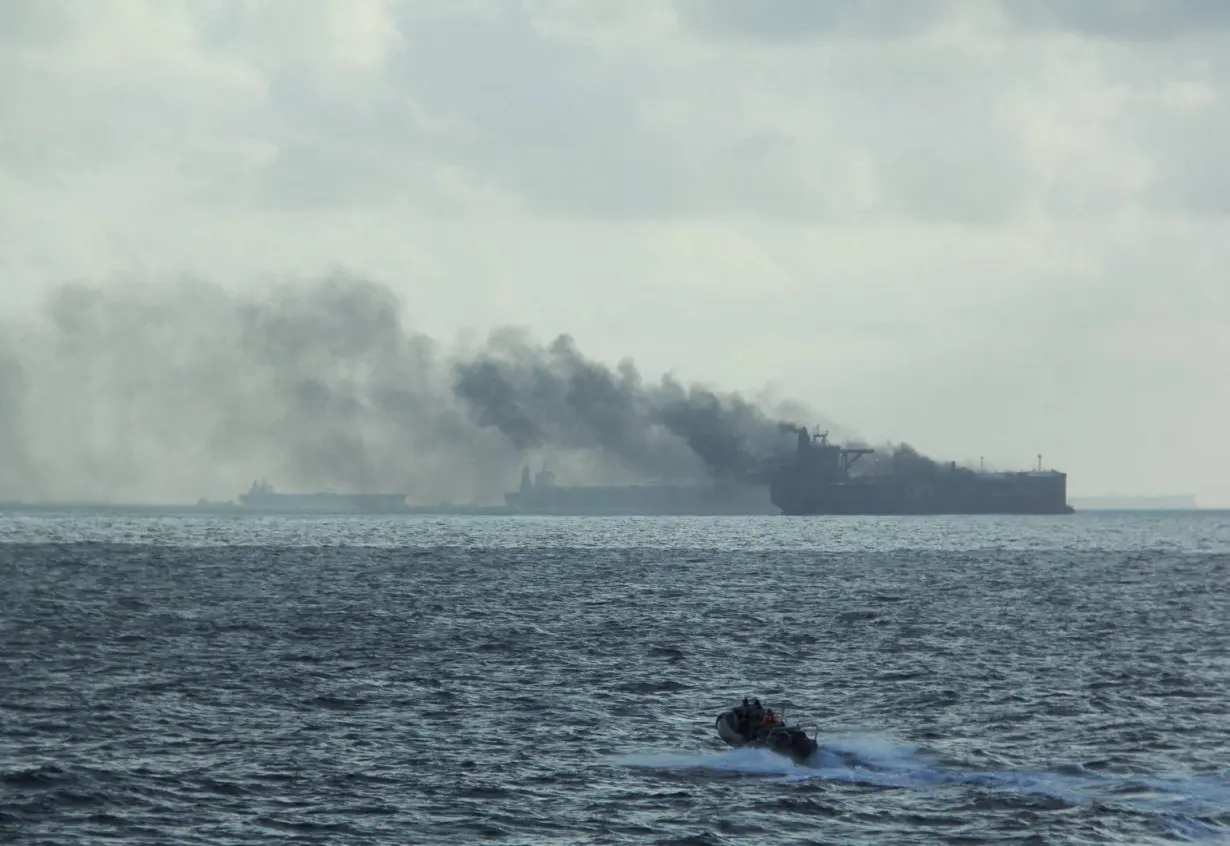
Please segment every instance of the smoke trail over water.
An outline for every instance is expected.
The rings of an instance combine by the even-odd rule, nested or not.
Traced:
[[[60,286],[34,321],[9,319],[0,344],[0,499],[79,498],[139,501],[230,498],[256,476],[267,476],[279,489],[400,490],[421,501],[496,499],[514,484],[522,462],[546,455],[575,474],[624,481],[666,476],[679,479],[738,478],[761,457],[790,444],[778,419],[747,399],[682,384],[670,377],[648,383],[628,360],[613,369],[584,357],[567,335],[543,346],[515,330],[498,330],[475,352],[452,351],[403,325],[399,300],[383,285],[343,274],[238,294],[201,281]]]
[[[602,451],[641,473],[661,473],[664,468],[673,475],[694,475],[702,469],[716,478],[737,479],[754,469],[759,458],[781,445],[784,425],[738,395],[721,396],[701,387],[687,388],[668,376],[656,384],[645,384],[630,360],[623,361],[615,371],[585,358],[567,335],[542,348],[504,332],[475,360],[456,363],[456,393],[474,412],[479,425],[497,428],[518,448],[557,446]]]

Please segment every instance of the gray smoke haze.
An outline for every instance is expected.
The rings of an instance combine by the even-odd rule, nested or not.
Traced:
[[[917,478],[930,478],[955,471],[959,473],[978,473],[968,462],[941,462],[924,455],[908,443],[883,443],[874,445],[856,437],[842,437],[840,433],[830,431],[830,444],[852,448],[871,448],[876,450],[870,454],[858,456],[850,470],[851,476],[893,476]],[[801,432],[810,436],[814,431],[783,424],[797,436]]]
[[[937,461],[923,454],[907,443],[880,445],[876,452],[861,459],[852,472],[856,475],[885,475],[906,476],[916,478],[932,478],[940,474],[952,472],[953,463]],[[959,473],[974,473],[974,469],[959,461],[954,469]]]
[[[437,342],[404,326],[400,301],[384,286],[342,273],[308,282],[283,283],[239,294],[199,280],[61,285],[34,319],[10,320],[0,342],[0,499],[90,499],[120,501],[191,501],[203,496],[230,500],[254,478],[265,477],[282,490],[403,491],[419,502],[497,501],[515,485],[523,462],[549,460],[563,482],[736,478],[754,468],[757,459],[790,446],[791,438],[765,404],[682,384],[670,377],[647,383],[627,359],[614,370],[584,357],[567,335],[542,345],[513,330],[498,330],[478,350],[443,350]]]
[[[691,477],[702,471],[715,479],[736,480],[754,471],[763,457],[782,448],[783,436],[791,428],[737,395],[720,395],[699,386],[686,387],[667,375],[656,384],[645,384],[630,359],[622,361],[615,371],[582,356],[569,336],[561,336],[546,347],[533,345],[524,339],[502,334],[477,359],[456,364],[455,391],[475,413],[478,425],[498,428],[519,450],[552,446],[601,451],[642,476]]]

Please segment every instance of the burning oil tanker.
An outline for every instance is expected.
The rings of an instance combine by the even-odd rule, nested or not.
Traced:
[[[650,484],[619,486],[556,486],[553,474],[545,469],[532,478],[528,467],[524,468],[519,492],[505,494],[509,513],[591,515],[639,514],[644,515],[768,515],[1026,514],[1070,514],[1075,510],[1066,503],[1066,474],[1057,471],[985,472],[936,462],[900,447],[881,467],[870,468],[861,476],[851,471],[863,456],[875,454],[869,447],[848,448],[829,443],[827,434],[788,426],[798,437],[795,451],[706,484]]]
[[[890,468],[888,472],[856,475],[850,471],[863,456],[875,453],[871,448],[845,448],[828,442],[827,434],[799,428],[795,455],[773,462],[767,469],[770,501],[786,515],[1003,514],[1069,514],[1075,511],[1066,501],[1066,473],[1042,469],[1020,472],[984,472],[903,454],[901,463],[910,466]]]

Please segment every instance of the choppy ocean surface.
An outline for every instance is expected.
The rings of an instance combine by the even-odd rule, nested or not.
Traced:
[[[23,844],[629,844],[1230,843],[1230,514],[1182,514],[1082,514],[1059,518],[735,519],[296,518],[189,515],[0,515],[0,842]],[[727,750],[712,731],[715,714],[752,693],[816,728],[822,750],[804,767],[766,753]]]

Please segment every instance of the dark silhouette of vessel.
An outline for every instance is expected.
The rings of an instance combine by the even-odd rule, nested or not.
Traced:
[[[729,746],[736,748],[756,748],[765,749],[788,758],[800,765],[805,764],[817,751],[819,747],[814,730],[811,738],[801,726],[788,726],[782,717],[776,720],[765,720],[765,715],[772,716],[773,710],[761,708],[758,698],[752,705],[745,699],[743,704],[718,715],[715,720],[715,728],[720,738]]]
[[[828,442],[827,432],[810,434],[800,427],[795,455],[775,463],[768,470],[770,499],[786,515],[1009,514],[1070,514],[1075,511],[1067,502],[1065,473],[1040,468],[1021,472],[990,472],[934,462],[909,451],[893,457],[888,471],[857,475],[851,471],[862,457],[876,452],[869,448],[845,448]]]
[[[287,493],[275,491],[267,481],[253,482],[249,490],[238,497],[240,506],[248,510],[299,513],[357,513],[372,514],[405,512],[408,508],[406,493],[339,493],[331,492]]]
[[[862,475],[852,471],[863,456],[874,454],[874,449],[842,447],[828,442],[828,434],[798,428],[795,453],[758,463],[731,478],[678,484],[557,486],[553,473],[544,469],[534,476],[524,467],[519,491],[506,493],[503,506],[410,505],[404,493],[278,493],[262,480],[238,498],[242,510],[286,513],[578,515],[839,515],[954,514],[1069,514],[1075,511],[1066,501],[1066,473],[1040,468],[1023,472],[988,472],[934,462],[906,448],[893,454],[885,469],[875,466]]]

